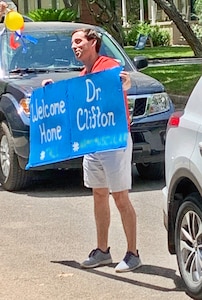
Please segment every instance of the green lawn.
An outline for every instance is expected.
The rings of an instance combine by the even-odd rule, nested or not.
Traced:
[[[162,83],[163,83],[166,89],[169,94],[182,95],[190,95],[191,91],[202,74],[202,66],[199,64],[190,65],[173,65],[163,66],[149,67],[141,71],[157,79]],[[135,56],[142,55],[147,57],[149,59],[161,58],[194,57],[194,54],[190,47],[186,46],[180,46],[176,47],[147,47],[142,50],[135,50],[134,47],[125,47],[125,50],[132,59]]]
[[[151,67],[145,68],[142,72],[153,77],[157,79],[165,85],[166,91],[170,94],[180,95],[184,95],[188,96],[191,92],[196,83],[200,77],[202,73],[202,66],[198,64],[193,65],[189,64],[190,65],[163,66]]]
[[[193,52],[189,46],[179,46],[173,47],[175,46],[165,47],[145,47],[145,49],[141,50],[135,50],[134,47],[130,46],[127,46],[124,48],[128,55],[132,58],[136,56],[141,55],[145,56],[149,59],[161,58],[165,58],[188,57],[194,57],[194,53]]]

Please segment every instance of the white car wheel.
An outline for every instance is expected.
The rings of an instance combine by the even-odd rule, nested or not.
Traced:
[[[175,244],[178,264],[181,276],[188,290],[188,294],[197,299],[202,299],[202,210],[197,203],[200,203],[202,199],[197,193],[194,193],[185,198],[185,202],[181,205],[177,215],[175,231]]]

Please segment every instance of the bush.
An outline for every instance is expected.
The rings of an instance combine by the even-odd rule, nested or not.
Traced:
[[[191,27],[195,34],[198,39],[202,42],[202,25],[200,24],[194,24],[196,25],[192,25]]]
[[[69,22],[76,21],[77,19],[77,12],[70,9],[39,9],[29,12],[28,16],[34,20],[35,21],[71,21]]]
[[[158,26],[157,25],[153,26],[147,23],[138,23],[134,25],[129,29],[125,32],[124,41],[124,45],[131,45],[135,46],[136,43],[138,38],[139,34],[147,35],[151,37],[152,41],[154,46],[166,46],[170,45],[170,35],[168,32],[168,31],[162,29]]]
[[[168,31],[160,29],[160,27],[156,25],[151,27],[150,36],[153,42],[153,46],[169,46],[170,44],[170,35]]]
[[[135,45],[137,41],[139,34],[141,34],[148,35],[151,29],[149,24],[145,23],[136,23],[129,29],[125,29],[124,38],[124,44],[127,45]]]

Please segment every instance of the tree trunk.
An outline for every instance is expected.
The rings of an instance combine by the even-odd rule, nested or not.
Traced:
[[[86,0],[87,6],[89,10],[89,11],[94,18],[97,25],[101,26],[107,29],[110,34],[118,41],[121,46],[125,45],[124,44],[123,32],[122,25],[119,21],[119,19],[116,13],[116,1],[114,0]]]
[[[175,24],[193,51],[196,57],[202,57],[202,45],[200,41],[196,36],[188,22],[183,19],[182,16],[177,9],[173,2],[173,0],[154,0],[169,17]]]
[[[63,1],[65,8],[71,8],[73,10],[78,11],[78,8],[79,0],[63,0]]]

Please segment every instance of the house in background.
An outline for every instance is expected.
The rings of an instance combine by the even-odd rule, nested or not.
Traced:
[[[14,2],[17,4],[18,10],[21,14],[25,14],[25,15],[29,12],[33,10],[35,10],[39,8],[48,8],[59,9],[64,8],[64,2],[61,0],[28,0],[30,1],[24,0],[18,0]],[[89,14],[89,10],[87,8],[86,1],[80,0],[79,3],[79,12],[81,21],[85,23],[89,23],[94,24],[94,20],[92,16]]]
[[[143,22],[149,20],[152,25],[159,25],[162,29],[166,30],[170,33],[172,45],[186,45],[186,42],[177,28],[173,21],[169,20],[168,16],[164,12],[163,10],[158,7],[156,3],[152,0],[147,0],[147,7],[144,6],[143,0],[139,0],[140,12],[140,21]],[[57,9],[64,8],[64,2],[61,0],[19,0],[15,1],[19,12],[26,15],[30,11],[35,10],[39,8],[53,8]],[[194,0],[173,0],[177,8],[181,13],[185,19],[191,23],[195,24],[197,21],[193,20]],[[95,24],[94,18],[92,17],[87,8],[86,1],[80,0],[79,3],[79,10],[80,20],[85,23]],[[122,15],[123,23],[127,23],[127,0],[118,0],[121,2],[123,13]]]
[[[171,21],[161,8],[159,8],[157,4],[152,0],[147,0],[148,5],[145,12],[143,1],[144,0],[139,0],[140,2],[140,21],[145,22],[143,21],[149,20],[152,26],[153,25],[159,25],[162,29],[166,30],[170,33],[171,39],[171,44],[174,45],[187,45],[187,43],[185,39],[184,39],[179,31],[173,21]],[[191,24],[195,24],[198,22],[195,20],[194,13],[194,0],[173,0],[174,3],[176,7],[182,15],[185,20],[187,21]],[[146,20],[145,19],[145,15],[146,17],[147,15]]]

